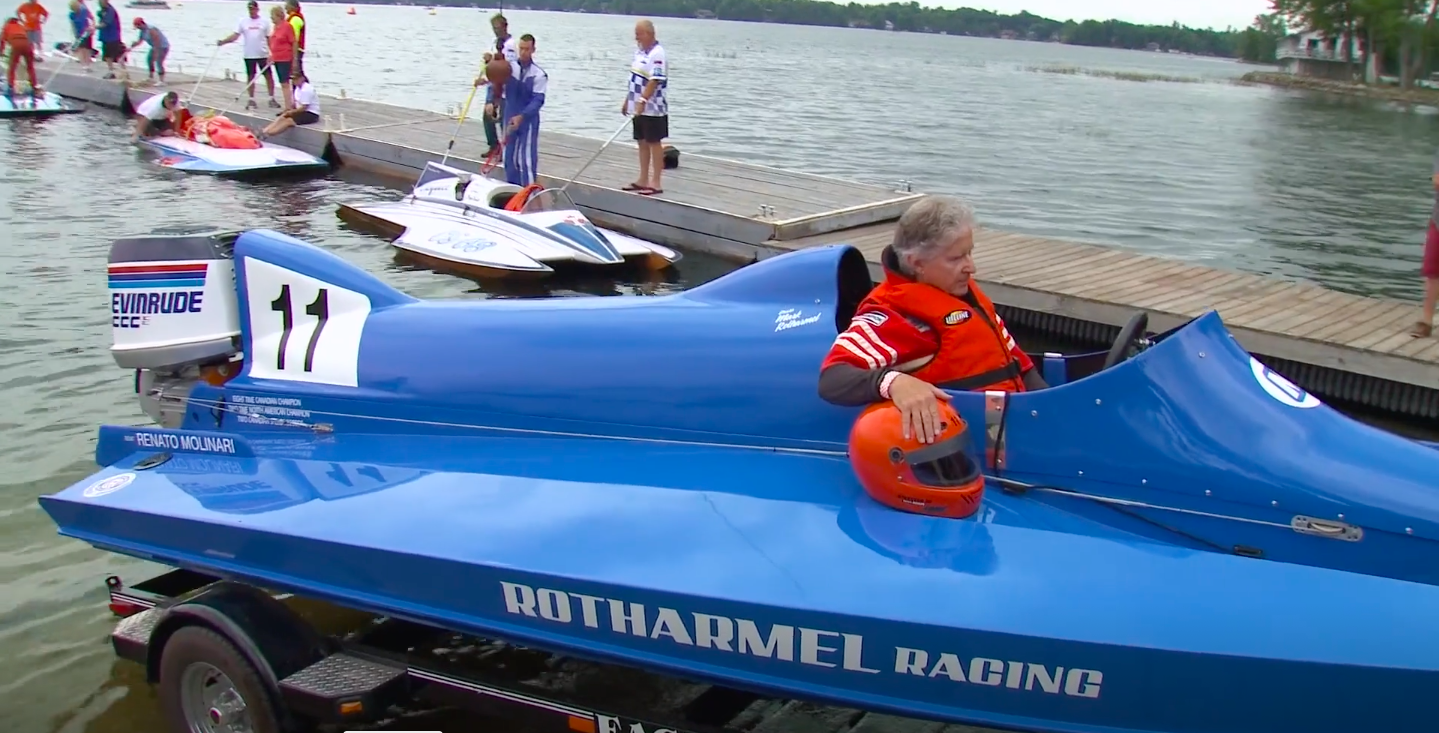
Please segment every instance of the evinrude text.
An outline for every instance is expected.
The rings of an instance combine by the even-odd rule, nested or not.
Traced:
[[[202,312],[204,291],[200,290],[183,291],[170,290],[162,292],[118,292],[112,294],[112,326],[118,328],[139,328],[148,324],[150,315],[165,314],[198,313]]]

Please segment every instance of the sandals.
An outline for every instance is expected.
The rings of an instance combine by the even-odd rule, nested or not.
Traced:
[[[650,189],[646,186],[644,186],[637,183],[630,183],[622,188],[621,191],[632,192],[642,192]]]
[[[1432,336],[1432,324],[1422,322],[1416,322],[1410,331],[1410,335],[1417,338],[1426,338]]]
[[[649,188],[648,187],[643,189],[636,192],[641,195],[651,196],[661,194],[663,193],[663,189]]]

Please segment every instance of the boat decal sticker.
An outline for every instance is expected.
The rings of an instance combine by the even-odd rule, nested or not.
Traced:
[[[1312,408],[1322,404],[1319,399],[1291,382],[1283,376],[1267,367],[1252,356],[1250,360],[1252,372],[1260,386],[1274,399],[1289,406],[1299,408]]]
[[[878,642],[868,642],[863,634],[848,633],[657,606],[500,580],[499,589],[507,615],[532,618],[534,623],[576,624],[613,634],[634,644],[632,637],[664,643],[860,674],[910,676],[1083,699],[1099,699],[1105,674],[1096,669],[977,656],[950,649],[927,649],[898,645],[882,648]]]
[[[235,394],[230,397],[231,411],[237,414],[238,421],[246,424],[307,427],[311,417],[310,411],[305,408],[302,400],[298,398]]]
[[[85,488],[82,493],[85,498],[96,498],[116,492],[126,487],[134,481],[136,474],[127,472],[94,482]]]
[[[815,323],[819,321],[821,314],[817,313],[810,315],[805,315],[801,309],[790,308],[779,311],[775,320],[774,332],[782,331]]]
[[[467,254],[471,254],[483,251],[490,248],[498,246],[498,243],[490,239],[454,229],[437,234],[433,235],[427,240],[438,247],[447,247],[454,251]]]
[[[248,365],[250,377],[355,387],[358,383],[358,360],[362,333],[371,308],[369,299],[361,293],[248,256],[244,264],[251,358]]]

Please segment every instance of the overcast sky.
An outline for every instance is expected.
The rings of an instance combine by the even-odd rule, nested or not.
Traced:
[[[1248,27],[1256,15],[1269,11],[1271,3],[1267,0],[968,0],[938,0],[934,4],[946,7],[971,7],[1010,14],[1026,10],[1030,13],[1059,20],[1118,19],[1136,23],[1168,24],[1175,21],[1191,27],[1210,27],[1221,29],[1231,25],[1237,28]],[[921,0],[921,5],[932,4]]]

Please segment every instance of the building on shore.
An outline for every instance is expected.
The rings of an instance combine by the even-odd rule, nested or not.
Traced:
[[[1300,76],[1346,81],[1352,81],[1361,70],[1367,80],[1374,80],[1373,68],[1363,69],[1364,57],[1362,39],[1344,34],[1332,39],[1321,32],[1306,32],[1292,33],[1281,39],[1276,50],[1276,57],[1282,71]],[[1374,61],[1370,59],[1371,68]]]

